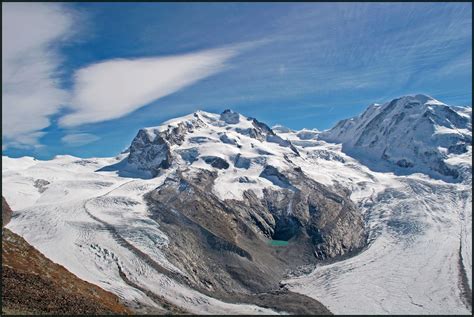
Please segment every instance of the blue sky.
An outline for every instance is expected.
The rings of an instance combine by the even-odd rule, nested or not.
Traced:
[[[372,102],[384,102],[405,94],[426,93],[450,105],[471,105],[472,91],[472,3],[466,3],[127,3],[106,3],[32,4],[2,3],[2,127],[3,155],[16,156],[28,155],[47,160],[57,154],[68,154],[83,157],[115,155],[127,147],[139,128],[157,125],[170,118],[187,114],[199,109],[214,112],[229,108],[273,125],[280,124],[296,129],[307,128],[328,129],[341,119],[357,115]]]

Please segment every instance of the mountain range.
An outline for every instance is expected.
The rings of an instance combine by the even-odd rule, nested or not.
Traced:
[[[301,314],[447,313],[469,314],[472,310],[469,296],[472,285],[472,109],[450,106],[425,95],[413,95],[370,106],[359,116],[341,121],[327,131],[302,129],[298,132],[282,126],[269,127],[265,123],[230,110],[217,114],[200,111],[140,130],[127,149],[115,157],[85,159],[64,155],[45,162],[29,157],[16,158],[2,157],[3,193],[14,211],[8,227],[49,258],[84,280],[118,296],[122,304],[132,311],[157,313],[266,314],[282,313]]]

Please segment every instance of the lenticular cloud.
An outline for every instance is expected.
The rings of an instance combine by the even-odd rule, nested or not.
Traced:
[[[225,62],[237,53],[237,49],[225,49],[221,48],[176,56],[151,58],[131,59],[115,59],[91,65],[76,71],[74,80],[75,84],[71,106],[73,112],[60,120],[60,124],[67,127],[119,118],[143,106],[192,84],[199,80],[217,73],[225,68]]]

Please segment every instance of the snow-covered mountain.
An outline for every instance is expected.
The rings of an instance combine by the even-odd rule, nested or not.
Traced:
[[[253,118],[248,118],[230,110],[226,110],[220,115],[199,111],[189,115],[168,121],[157,127],[141,129],[126,152],[128,156],[122,168],[126,170],[139,170],[150,173],[150,177],[154,177],[172,166],[176,167],[186,165],[196,167],[200,164],[194,162],[199,161],[217,169],[226,169],[230,166],[247,170],[253,164],[262,165],[261,162],[269,160],[271,156],[276,154],[271,152],[275,150],[277,155],[275,161],[286,155],[294,156],[299,154],[291,143],[278,137],[269,127]],[[275,164],[282,164],[280,161]]]
[[[50,161],[2,158],[4,195],[16,211],[7,227],[19,234],[46,255],[81,278],[116,294],[134,310],[150,312],[182,311],[193,313],[327,313],[325,306],[335,313],[469,313],[465,293],[472,288],[472,223],[472,180],[466,176],[471,169],[472,147],[465,136],[471,131],[469,111],[443,105],[424,96],[402,98],[380,106],[373,106],[351,123],[340,123],[330,131],[306,130],[296,131],[280,126],[272,128],[254,119],[229,110],[217,115],[201,111],[165,122],[159,126],[141,129],[127,150],[116,157],[83,159],[61,155]],[[404,127],[421,127],[409,133],[418,149],[411,143],[396,142],[400,151],[396,157],[394,127],[400,128],[403,118],[397,121],[396,112],[404,112]],[[371,149],[363,156],[374,159],[384,143],[386,170],[363,165],[364,160],[347,149]],[[438,151],[443,164],[459,174],[445,173],[426,155],[416,156],[429,148]],[[441,138],[440,126],[462,132]],[[402,167],[395,164],[403,158],[414,166]],[[398,169],[410,169],[411,173],[399,173]],[[327,141],[338,135],[337,144]],[[432,124],[435,132],[427,134]],[[436,141],[423,139],[427,135]]]
[[[359,116],[338,122],[335,127],[319,134],[320,138],[329,142],[342,143],[342,150],[350,155],[358,158],[367,166],[383,171],[392,170],[401,174],[417,172],[425,173],[433,177],[440,177],[446,180],[461,181],[459,167],[453,167],[457,162],[456,157],[472,152],[472,108],[451,107],[431,97],[424,95],[415,95],[402,97],[383,104],[372,104]],[[465,176],[471,175],[471,170],[461,171]]]

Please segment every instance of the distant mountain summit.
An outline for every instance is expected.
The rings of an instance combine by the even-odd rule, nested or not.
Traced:
[[[231,110],[225,110],[221,115],[200,111],[167,121],[159,126],[140,129],[127,151],[127,159],[122,163],[124,169],[130,171],[138,170],[152,177],[171,167],[191,165],[196,161],[200,161],[208,165],[221,169],[227,169],[232,164],[238,167],[250,165],[252,156],[254,160],[265,161],[264,157],[272,154],[270,149],[274,143],[281,151],[290,156],[298,155],[296,148],[288,141],[281,138],[270,128],[265,124],[253,118],[246,117]]]
[[[384,170],[391,169],[399,173],[405,173],[422,172],[434,177],[449,177],[453,179],[459,179],[459,170],[453,167],[450,160],[453,156],[462,155],[471,150],[472,142],[472,108],[451,107],[427,95],[420,94],[412,96],[404,96],[383,104],[372,104],[361,115],[340,121],[333,128],[319,134],[319,138],[329,142],[342,143],[342,150],[372,168]]]
[[[214,167],[225,169],[233,164],[249,165],[247,153],[256,158],[269,154],[268,145],[273,143],[281,146],[282,154],[289,158],[299,154],[295,146],[300,146],[317,139],[335,143],[341,143],[343,152],[356,158],[371,168],[380,171],[392,171],[398,174],[424,173],[436,178],[454,181],[460,181],[469,177],[470,171],[467,167],[458,166],[456,157],[466,155],[472,148],[472,108],[453,107],[445,104],[427,95],[420,94],[411,96],[404,96],[383,104],[371,104],[361,115],[340,121],[332,128],[326,131],[310,130],[293,131],[278,125],[273,129],[255,119],[246,117],[231,110],[226,110],[220,115],[201,111],[168,121],[159,126],[141,129],[128,148],[126,160],[120,166],[125,171],[139,171],[147,177],[154,177],[169,167],[201,161]],[[297,137],[290,141],[284,136],[293,133]]]

